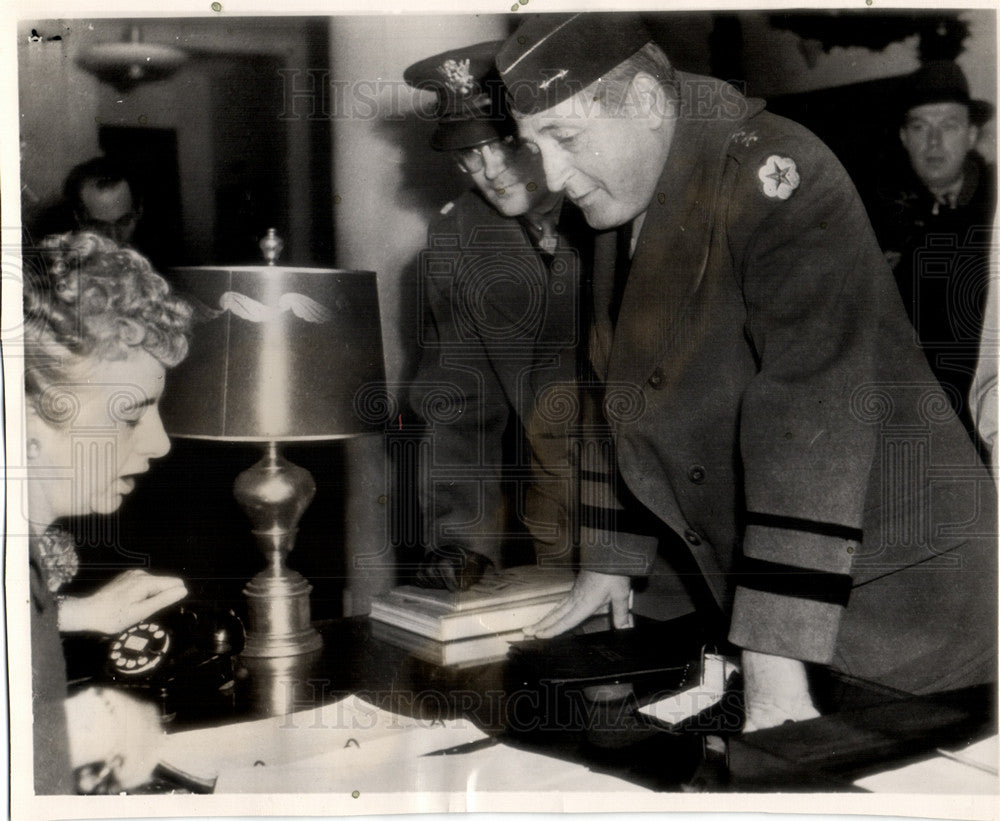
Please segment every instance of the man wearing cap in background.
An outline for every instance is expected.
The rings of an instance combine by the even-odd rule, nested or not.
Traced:
[[[539,157],[532,147],[520,144],[504,103],[504,90],[492,62],[501,41],[481,43],[432,56],[409,67],[403,75],[409,85],[438,94],[437,125],[431,141],[433,149],[451,152],[460,170],[471,178],[476,187],[444,206],[429,232],[428,248],[421,256],[421,281],[425,315],[421,337],[422,359],[410,393],[411,405],[427,426],[431,438],[420,471],[421,507],[432,542],[418,574],[418,582],[461,590],[477,580],[488,564],[505,565],[504,547],[510,536],[503,488],[504,434],[512,410],[522,425],[531,448],[511,472],[532,475],[536,481],[524,481],[524,507],[518,516],[531,532],[535,553],[568,562],[569,541],[567,443],[562,431],[550,429],[535,411],[536,395],[550,383],[574,380],[578,321],[575,314],[579,261],[571,245],[572,232],[586,226],[572,207],[562,214],[563,195],[547,190]]]
[[[769,113],[722,81],[677,72],[631,14],[542,15],[524,22],[496,57],[522,137],[539,145],[549,188],[564,191],[600,234],[595,248],[590,359],[598,378],[642,391],[643,411],[626,419],[610,415],[618,476],[608,476],[683,540],[715,602],[705,618],[723,613],[731,642],[742,648],[747,730],[815,716],[805,663],[824,665],[907,692],[925,693],[993,680],[996,651],[996,500],[992,482],[915,345],[894,284],[855,189],[835,157],[806,129]],[[630,577],[642,577],[652,564],[651,550],[589,542],[583,533],[580,572],[570,597],[530,631],[541,638],[564,631],[606,603],[617,627],[627,626]]]
[[[996,197],[995,172],[975,149],[980,129],[992,116],[993,107],[984,101],[971,99],[966,78],[960,66],[950,61],[928,61],[906,81],[899,110],[901,122],[898,135],[908,160],[907,169],[888,186],[883,186],[881,208],[874,221],[881,244],[894,273],[909,316],[932,369],[969,432],[973,431],[968,395],[974,373],[986,299],[988,259]]]

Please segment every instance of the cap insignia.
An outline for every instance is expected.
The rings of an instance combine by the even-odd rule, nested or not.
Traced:
[[[438,71],[444,76],[446,84],[454,91],[463,96],[469,94],[474,90],[475,82],[470,71],[470,60],[466,59],[459,61],[448,59],[442,65],[438,67]]]
[[[787,200],[800,183],[800,179],[795,162],[790,158],[770,155],[758,171],[758,177],[762,184],[763,193],[768,197]]]
[[[564,77],[569,73],[567,69],[563,68],[550,77],[547,78],[539,83],[538,86],[540,90],[546,90],[551,84]]]

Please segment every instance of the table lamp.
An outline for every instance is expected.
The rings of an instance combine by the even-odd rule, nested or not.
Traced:
[[[363,397],[384,389],[384,370],[376,276],[373,272],[287,267],[274,264],[282,244],[271,229],[261,243],[268,265],[190,267],[173,269],[171,278],[196,309],[189,356],[171,372],[161,408],[166,428],[172,436],[216,441],[261,443],[264,458],[237,476],[233,494],[251,521],[253,534],[268,563],[244,588],[248,607],[247,635],[243,655],[253,657],[279,657],[303,654],[321,647],[321,638],[311,624],[309,596],[312,587],[299,573],[286,566],[286,558],[293,548],[299,519],[313,498],[316,484],[308,471],[284,459],[280,452],[281,443],[336,440],[378,431],[382,425]]]

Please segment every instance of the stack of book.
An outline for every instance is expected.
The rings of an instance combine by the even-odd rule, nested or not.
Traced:
[[[564,568],[547,568],[528,565],[486,575],[468,590],[457,592],[404,585],[373,598],[371,613],[373,636],[407,650],[417,657],[441,665],[458,667],[484,663],[504,658],[511,644],[524,639],[523,628],[539,621],[567,596],[574,582],[574,571]]]

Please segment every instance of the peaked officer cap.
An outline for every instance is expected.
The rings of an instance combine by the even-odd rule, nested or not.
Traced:
[[[501,47],[496,58],[496,64],[508,92],[508,103],[514,111],[528,115],[548,109],[579,92],[640,50],[652,37],[636,15],[624,13],[580,13],[576,14],[542,14],[529,18]]]
[[[506,109],[503,86],[494,66],[494,58],[502,40],[484,42],[444,52],[422,60],[408,67],[404,73],[404,80],[414,88],[436,92],[438,99],[437,115],[438,125],[431,139],[431,146],[437,150],[455,150],[473,147],[501,138],[513,132],[514,125]]]

